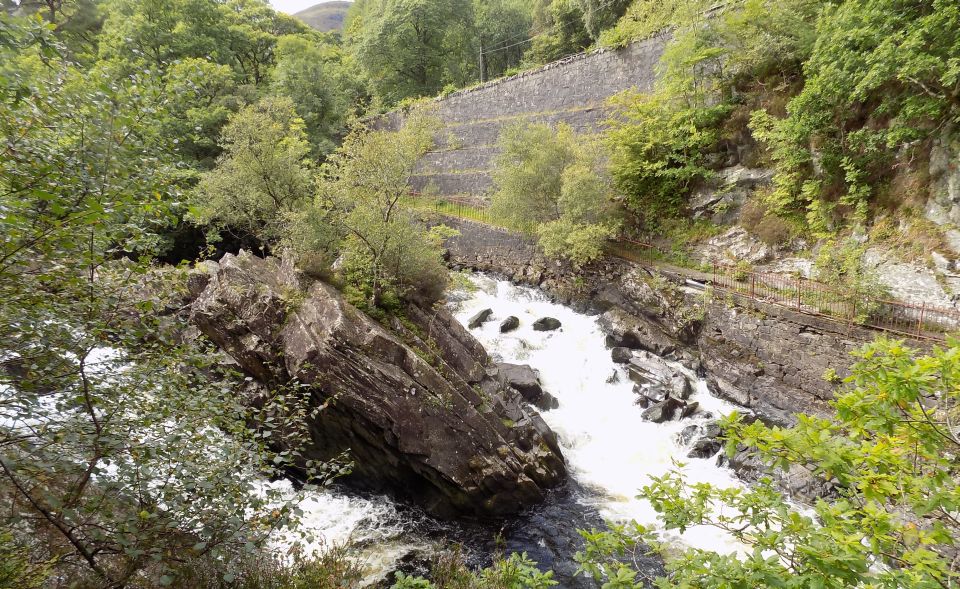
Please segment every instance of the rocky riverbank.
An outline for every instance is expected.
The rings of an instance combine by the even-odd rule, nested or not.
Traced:
[[[498,370],[476,340],[441,307],[409,309],[406,322],[397,321],[389,330],[343,300],[339,292],[322,282],[302,280],[291,264],[272,258],[265,260],[243,252],[239,256],[227,255],[219,262],[204,262],[191,273],[188,283],[190,321],[220,348],[242,372],[267,388],[295,382],[310,390],[312,444],[304,450],[306,459],[329,460],[348,450],[355,467],[342,481],[356,488],[388,492],[420,504],[435,515],[509,516],[543,500],[548,490],[565,480],[565,465],[554,433],[514,390],[504,385]]]
[[[834,385],[824,375],[845,376],[852,361],[849,353],[875,337],[875,332],[795,313],[784,308],[732,297],[707,297],[702,289],[688,288],[683,277],[653,271],[616,258],[606,258],[580,270],[544,258],[530,239],[471,222],[444,219],[461,233],[449,241],[449,263],[453,268],[487,272],[507,278],[514,283],[538,287],[555,300],[582,311],[600,314],[600,324],[608,335],[609,346],[646,351],[675,360],[707,379],[715,394],[756,412],[764,421],[780,424],[792,424],[797,413],[827,415]]]

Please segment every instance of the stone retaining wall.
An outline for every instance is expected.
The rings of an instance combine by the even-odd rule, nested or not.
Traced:
[[[632,88],[648,92],[653,86],[656,67],[667,41],[667,35],[658,35],[617,50],[605,50],[569,57],[541,68],[454,93],[437,101],[438,115],[446,125],[435,150],[423,159],[419,172],[411,181],[412,189],[422,191],[431,188],[442,196],[468,196],[479,198],[488,193],[492,185],[490,174],[498,150],[496,144],[502,129],[520,122],[566,123],[579,132],[595,132],[607,117],[606,100],[618,92]],[[388,125],[395,126],[402,115],[393,113],[387,117]]]

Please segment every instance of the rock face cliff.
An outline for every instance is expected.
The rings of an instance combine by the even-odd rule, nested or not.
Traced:
[[[496,516],[511,514],[543,499],[546,490],[564,480],[565,466],[554,434],[536,413],[526,408],[516,392],[503,387],[485,351],[444,309],[414,309],[390,331],[344,301],[336,290],[321,282],[303,283],[290,264],[243,253],[200,265],[189,280],[191,321],[237,363],[243,372],[269,387],[296,380],[311,388],[311,403],[324,407],[311,424],[312,446],[304,450],[308,458],[329,459],[348,450],[355,466],[344,481],[358,488],[392,492],[420,503],[434,514]]]

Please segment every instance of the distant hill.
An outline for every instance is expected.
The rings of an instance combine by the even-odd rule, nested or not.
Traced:
[[[352,2],[339,0],[335,0],[320,3],[296,13],[293,16],[315,29],[324,32],[343,29],[345,19]]]

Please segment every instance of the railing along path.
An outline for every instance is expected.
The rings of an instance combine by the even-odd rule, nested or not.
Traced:
[[[960,331],[960,310],[929,305],[925,303],[917,304],[874,297],[867,294],[849,290],[843,290],[813,280],[782,274],[748,270],[721,263],[713,263],[708,273],[662,262],[664,255],[655,245],[624,238],[609,242],[608,253],[637,264],[662,268],[667,267],[675,273],[710,286],[716,292],[732,293],[752,300],[784,307],[803,314],[820,317],[850,325],[863,327],[921,340],[945,341],[949,334]],[[426,199],[414,194],[405,204],[414,209],[429,210],[438,214],[481,223],[500,230],[518,231],[495,222],[488,208],[478,206],[468,199],[445,197],[441,199]]]

